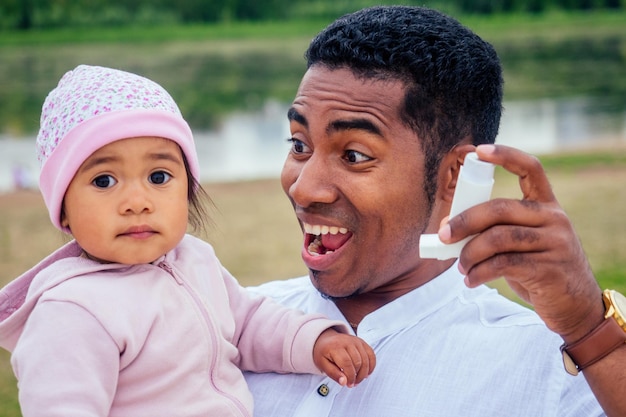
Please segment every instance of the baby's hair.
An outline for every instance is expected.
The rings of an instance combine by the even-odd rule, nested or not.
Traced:
[[[214,204],[210,197],[198,181],[192,174],[186,157],[184,153],[182,153],[183,160],[188,180],[188,186],[189,218],[188,222],[193,232],[207,232],[207,226],[212,226],[213,223],[208,214],[207,206],[214,207]]]

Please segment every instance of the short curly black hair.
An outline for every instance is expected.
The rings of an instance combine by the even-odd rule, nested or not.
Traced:
[[[357,76],[369,79],[397,79],[403,81],[407,87],[401,114],[402,120],[419,136],[426,159],[424,187],[432,206],[437,186],[437,171],[444,155],[463,140],[470,140],[475,145],[494,142],[497,135],[502,111],[503,80],[501,66],[496,52],[492,46],[454,19],[432,9],[406,6],[380,6],[364,9],[340,18],[328,26],[314,38],[306,52],[307,68],[320,65],[330,69],[348,68]]]

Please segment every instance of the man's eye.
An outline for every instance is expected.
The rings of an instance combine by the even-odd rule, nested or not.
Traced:
[[[288,139],[292,144],[292,152],[299,154],[304,153],[309,151],[309,148],[301,141],[292,137],[292,138]]]
[[[116,184],[118,182],[110,175],[103,175],[96,177],[92,182],[92,184],[99,188],[109,188]]]
[[[152,173],[149,177],[149,181],[154,184],[163,184],[167,182],[172,178],[171,175],[163,171],[159,171]]]
[[[347,150],[344,155],[344,158],[350,163],[358,163],[370,161],[372,158],[360,152],[352,150]]]

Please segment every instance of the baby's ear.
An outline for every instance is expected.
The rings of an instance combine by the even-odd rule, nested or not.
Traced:
[[[60,217],[60,223],[62,227],[70,229],[69,225],[69,221],[67,219],[67,215],[66,217],[64,207],[62,207]]]

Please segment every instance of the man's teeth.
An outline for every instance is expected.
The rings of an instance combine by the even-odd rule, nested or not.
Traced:
[[[320,256],[320,255],[333,253],[335,251],[326,250],[322,244],[321,235],[325,235],[330,233],[331,235],[335,235],[339,233],[344,234],[348,233],[347,228],[334,226],[320,225],[311,225],[304,222],[304,229],[307,234],[315,235],[315,238],[312,240],[307,249],[309,253],[314,256]]]
[[[333,251],[323,251],[323,247],[320,240],[318,235],[309,245],[307,249],[308,253],[314,256],[319,256],[323,254],[327,254],[335,252]]]
[[[307,234],[318,235],[324,235],[330,233],[331,235],[335,235],[339,233],[344,234],[348,232],[347,228],[334,226],[320,225],[311,225],[304,222],[304,229]]]

